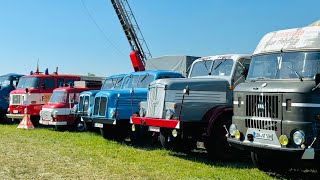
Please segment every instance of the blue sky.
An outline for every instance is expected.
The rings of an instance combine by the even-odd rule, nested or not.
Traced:
[[[101,33],[90,18],[80,0],[0,0],[0,74],[14,72],[26,74],[35,69],[38,58],[41,71],[48,67],[51,73],[58,65],[60,73],[85,74],[89,72],[97,75],[106,76],[114,74],[127,73],[133,71],[129,58],[130,48],[115,13],[109,0],[83,0],[90,13],[104,33]],[[185,55],[204,56],[229,53],[252,53],[259,41],[265,33],[276,30],[306,26],[320,19],[319,10],[320,0],[308,0],[304,1],[292,0],[270,0],[266,1],[242,0],[162,0],[155,1],[139,0],[129,0],[132,9],[153,56],[154,57],[165,55]]]

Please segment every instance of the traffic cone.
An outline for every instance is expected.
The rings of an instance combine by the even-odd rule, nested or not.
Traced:
[[[24,129],[34,129],[34,127],[30,118],[30,115],[26,114],[25,114],[24,118],[23,118],[17,128]]]

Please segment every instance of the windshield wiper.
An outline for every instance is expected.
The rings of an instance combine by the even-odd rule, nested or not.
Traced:
[[[146,75],[145,73],[145,75],[140,81],[140,83],[144,81],[145,80],[147,76],[149,76],[148,72]]]
[[[205,67],[208,72],[208,75],[211,75],[211,72],[208,68],[206,64],[207,60],[204,60],[203,62]]]
[[[222,63],[226,62],[227,59],[224,59],[224,61],[222,61],[212,70],[216,70]]]
[[[302,76],[296,71],[291,68],[292,67],[287,66],[287,68],[293,71],[300,80],[301,81],[303,81],[302,77],[303,79],[303,76]]]
[[[116,83],[115,86],[119,84],[123,79],[125,77],[120,78]]]

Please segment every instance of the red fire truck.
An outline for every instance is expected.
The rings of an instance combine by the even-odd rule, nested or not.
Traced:
[[[14,121],[23,119],[25,114],[29,114],[33,123],[38,124],[40,111],[42,108],[42,106],[48,102],[52,93],[54,89],[66,83],[74,83],[74,81],[79,81],[87,76],[69,75],[60,75],[57,71],[50,75],[46,69],[45,73],[41,73],[37,70],[34,74],[32,71],[29,75],[21,77],[16,89],[10,93],[10,99],[7,117],[12,119]]]
[[[68,126],[74,127],[74,130],[81,132],[85,130],[85,123],[75,116],[70,115],[72,112],[75,105],[78,104],[80,95],[81,92],[91,90],[96,90],[100,89],[101,85],[90,87],[88,87],[84,81],[76,81],[75,86],[71,85],[67,85],[66,87],[61,87],[54,90],[52,95],[48,103],[43,106],[40,112],[40,118],[39,123],[43,125],[53,125],[57,130],[61,127]]]

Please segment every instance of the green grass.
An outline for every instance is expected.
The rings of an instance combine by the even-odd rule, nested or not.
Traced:
[[[58,132],[50,129],[42,129],[26,130],[16,129],[17,125],[0,125],[0,175],[1,179],[262,179],[285,178],[295,178],[299,177],[304,178],[307,176],[313,177],[318,174],[311,172],[293,172],[294,176],[291,176],[292,172],[283,174],[265,173],[253,167],[249,160],[230,162],[214,162],[207,159],[205,153],[195,153],[189,154],[177,153],[156,148],[148,147],[133,147],[124,143],[120,143],[103,139],[100,135],[93,133]]]

